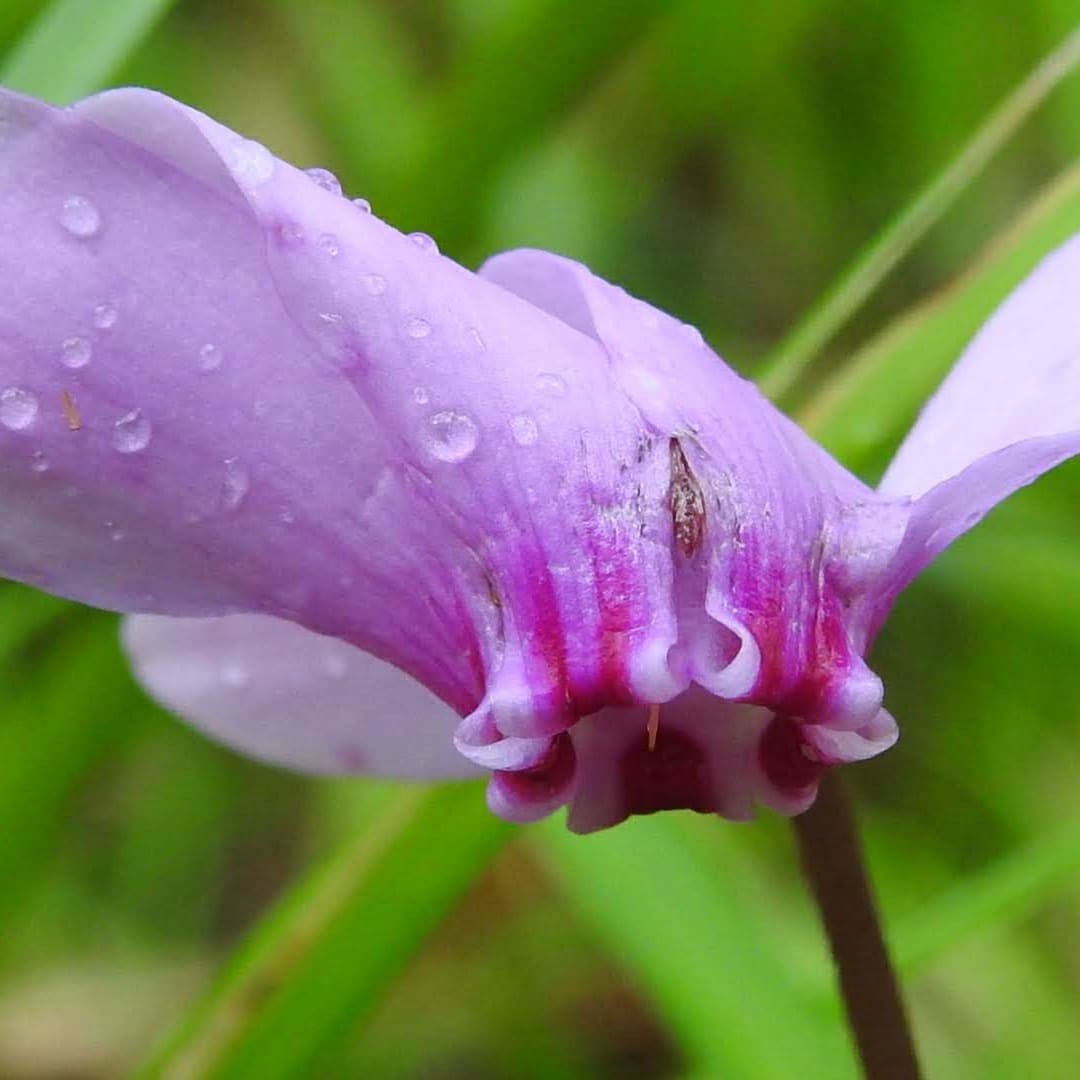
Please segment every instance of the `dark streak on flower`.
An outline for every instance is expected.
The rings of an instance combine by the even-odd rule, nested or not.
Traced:
[[[686,557],[690,558],[698,551],[704,536],[706,517],[704,497],[699,483],[694,475],[678,440],[673,437],[670,441],[671,481],[669,500],[672,516],[675,539]]]

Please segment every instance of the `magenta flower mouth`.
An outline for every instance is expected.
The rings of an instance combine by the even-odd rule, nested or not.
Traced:
[[[1075,242],[1047,261],[987,325],[914,428],[876,492],[851,475],[732,370],[691,329],[566,259],[541,251],[508,251],[473,274],[440,254],[430,237],[402,234],[344,196],[326,171],[301,172],[195,111],[150,91],[123,89],[59,110],[9,93],[0,96],[0,273],[0,572],[82,602],[133,613],[124,640],[146,689],[181,716],[239,750],[298,769],[436,778],[490,773],[489,805],[510,820],[530,821],[568,805],[571,828],[589,831],[636,814],[683,807],[745,819],[759,803],[792,814],[810,805],[824,769],[877,754],[896,740],[880,682],[863,659],[897,595],[934,557],[1006,495],[1079,449],[1076,344],[1066,304],[1078,254]]]

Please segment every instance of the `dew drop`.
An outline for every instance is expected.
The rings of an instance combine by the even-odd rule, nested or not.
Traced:
[[[69,233],[79,239],[88,239],[97,234],[101,226],[101,216],[95,205],[87,199],[78,195],[72,195],[65,199],[61,207],[60,221],[63,228]]]
[[[544,372],[537,375],[536,382],[537,388],[548,394],[556,396],[561,396],[565,394],[567,390],[567,385],[565,380],[556,374]]]
[[[287,507],[285,507],[279,510],[278,517],[281,523],[285,525],[293,525],[296,521],[296,515],[294,511]]]
[[[200,372],[209,373],[217,370],[223,362],[223,353],[220,347],[212,343],[206,343],[199,348],[197,356],[197,365]]]
[[[115,423],[112,434],[112,445],[118,452],[126,454],[133,454],[143,451],[149,443],[151,438],[151,424],[142,414],[140,409],[136,408],[128,412]]]
[[[103,302],[96,305],[93,311],[92,317],[93,325],[98,329],[108,329],[114,326],[118,317],[118,310],[114,304],[107,302]]]
[[[233,146],[230,156],[231,170],[238,181],[259,185],[269,179],[274,172],[274,157],[267,148],[252,140],[240,140]]]
[[[85,366],[90,362],[92,355],[92,346],[86,338],[76,336],[65,339],[61,344],[59,357],[62,364],[69,369],[79,369]]]
[[[224,474],[222,484],[222,505],[225,510],[235,510],[241,505],[249,489],[250,481],[248,470],[238,458],[227,458],[224,463]]]
[[[485,341],[478,329],[474,327],[470,327],[468,331],[469,336],[478,349],[478,350],[482,352],[486,351],[487,346]]]
[[[386,289],[386,283],[385,278],[378,274],[368,274],[363,279],[364,285],[370,295],[375,296],[382,295]]]
[[[430,453],[439,460],[450,463],[462,462],[474,452],[479,440],[479,431],[474,420],[465,413],[448,409],[433,415],[428,419],[427,446]]]
[[[539,430],[536,420],[528,414],[517,414],[511,418],[510,423],[511,430],[515,441],[518,445],[525,446],[533,445],[539,439]]]
[[[342,192],[342,188],[340,183],[336,176],[330,171],[324,168],[315,167],[305,170],[306,174],[316,185],[332,194],[341,196]]]
[[[250,682],[250,673],[244,665],[237,661],[226,661],[220,669],[221,682],[226,686],[233,688],[243,688]]]
[[[116,526],[114,522],[108,521],[104,523],[109,532],[110,539],[114,542],[120,542],[126,538],[126,533],[121,529]]]
[[[429,400],[429,391],[424,386],[415,386],[412,392],[412,397],[415,402],[420,405],[428,404]]]
[[[289,220],[285,220],[277,223],[274,229],[274,235],[285,249],[297,249],[303,245],[305,235],[303,230],[297,222]]]
[[[31,426],[35,421],[38,410],[38,401],[34,394],[24,388],[16,387],[6,387],[0,394],[0,424],[12,431],[23,430]]]
[[[367,199],[360,197],[351,200],[353,205],[362,212],[371,214],[372,208],[370,203]]]
[[[30,459],[30,468],[32,472],[40,474],[48,471],[50,464],[44,452],[40,449],[33,452]]]
[[[320,249],[328,255],[332,257],[339,255],[339,244],[336,236],[332,234],[327,233],[319,236],[317,243]]]
[[[409,320],[407,326],[407,332],[409,337],[415,339],[422,339],[427,337],[431,331],[431,325],[425,320],[418,317],[414,317]]]
[[[418,247],[422,250],[437,253],[438,249],[437,244],[433,237],[423,232],[417,231],[409,234],[410,240]]]

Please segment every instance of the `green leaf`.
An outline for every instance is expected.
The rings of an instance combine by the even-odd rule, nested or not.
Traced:
[[[234,957],[217,986],[199,1004],[143,1075],[147,1077],[258,1077],[262,1080],[300,1075],[375,1008],[402,967],[512,833],[512,827],[490,815],[476,784],[449,784],[424,788],[392,789],[374,819],[334,860],[302,879]]]
[[[59,103],[66,103],[100,89],[169,8],[173,0],[55,0],[45,7],[0,69],[0,82],[13,89]]]
[[[762,389],[772,397],[782,397],[790,391],[814,358],[897,265],[949,209],[1056,86],[1080,64],[1080,28],[1076,29],[1023,80],[989,117],[957,155],[873,241],[780,344],[761,377]]]
[[[686,815],[635,818],[611,830],[584,837],[569,834],[560,820],[542,823],[530,834],[540,859],[613,956],[637,979],[697,1072],[714,1076],[758,1078],[799,1076],[811,1061],[818,1076],[854,1076],[854,1065],[840,1025],[815,1000],[814,990],[827,977],[824,956],[818,953],[817,979],[808,979],[800,956],[806,949],[792,944],[793,919],[780,916],[754,856],[739,848],[728,823],[704,818],[704,826]]]
[[[0,663],[4,662],[10,653],[71,608],[70,602],[12,583],[0,581]]]

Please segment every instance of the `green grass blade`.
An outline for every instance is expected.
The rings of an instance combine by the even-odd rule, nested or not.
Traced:
[[[8,87],[58,103],[69,102],[101,88],[171,5],[171,0],[55,0],[46,6],[0,69],[0,82]]]
[[[1016,851],[1003,857],[986,868],[961,879],[954,887],[895,925],[892,941],[897,964],[906,976],[919,974],[956,946],[983,930],[1005,926],[1028,915],[1064,884],[1074,880],[1080,865],[1080,820],[1074,820],[1046,835],[1037,836]]]
[[[1080,167],[1073,167],[1051,184],[960,280],[918,308],[896,320],[855,355],[850,362],[820,389],[800,413],[801,422],[847,465],[858,468],[882,466],[922,404],[956,360],[965,344],[1002,300],[1049,251],[1080,229]]]
[[[262,924],[234,958],[222,978],[143,1074],[147,1077],[258,1077],[263,1080],[304,1075],[312,1063],[375,1007],[400,969],[511,834],[511,827],[490,815],[475,785],[449,784],[394,791],[373,823],[332,862],[309,875]]]
[[[6,674],[0,714],[0,813],[2,820],[19,824],[8,830],[0,847],[0,907],[16,902],[23,888],[31,884],[63,825],[71,797],[94,765],[98,764],[130,730],[139,699],[122,662],[113,619],[97,614],[80,613],[73,621],[50,628],[49,651],[23,671]]]
[[[962,150],[873,241],[781,343],[766,366],[760,379],[763,390],[776,399],[789,393],[815,357],[849,319],[991,161],[1053,89],[1080,64],[1080,30],[1079,26],[1025,78],[988,118]]]
[[[683,815],[633,819],[615,829],[584,838],[568,833],[560,820],[542,823],[530,833],[541,861],[619,963],[636,978],[686,1054],[696,1074],[754,1078],[799,1076],[810,1061],[818,1075],[839,1078],[854,1074],[854,1064],[841,1027],[829,1014],[810,1007],[814,997],[803,991],[822,982],[808,980],[797,950],[790,949],[791,920],[771,918],[766,887],[752,860],[725,831],[734,827],[709,819],[707,831]],[[825,979],[824,956],[817,968]]]

